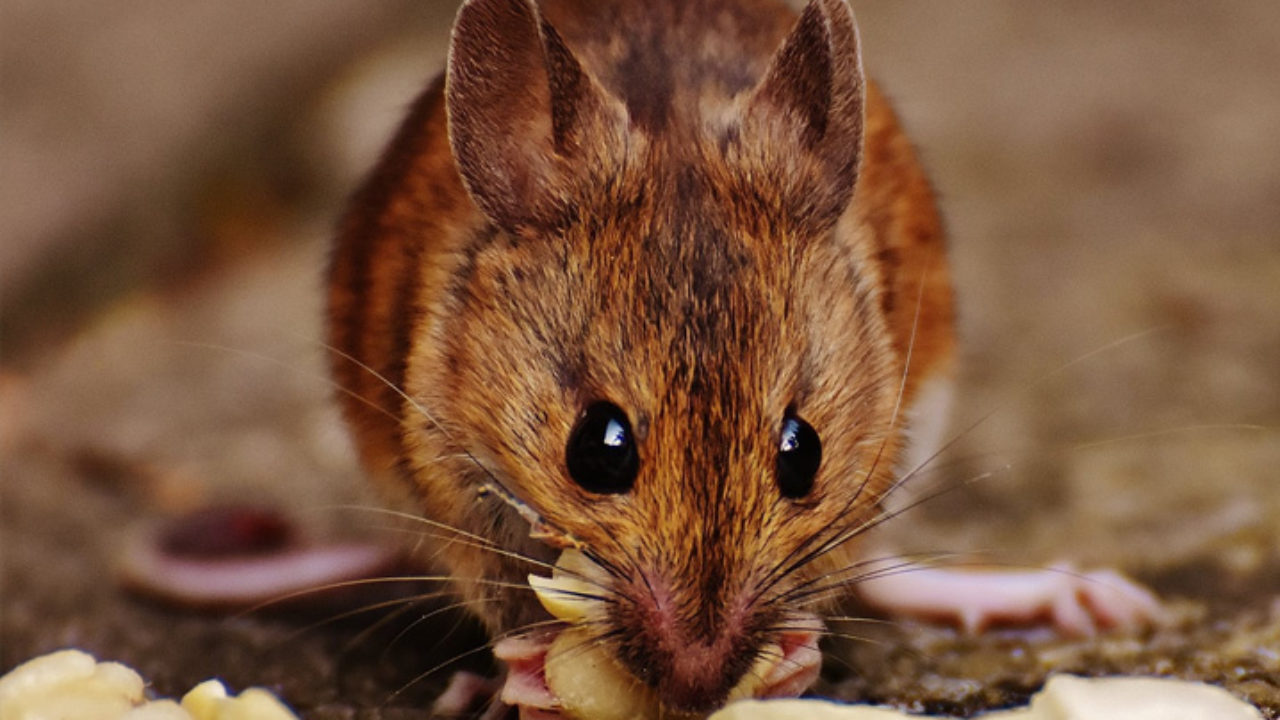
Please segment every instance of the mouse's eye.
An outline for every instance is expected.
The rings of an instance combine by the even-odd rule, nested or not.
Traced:
[[[788,413],[782,424],[775,472],[777,482],[783,496],[793,499],[801,498],[808,494],[814,485],[814,480],[822,459],[821,443],[818,434],[808,423],[792,414]]]
[[[589,492],[608,494],[625,493],[631,489],[638,471],[639,460],[630,423],[621,408],[609,402],[597,402],[587,408],[571,433],[566,450],[566,464],[571,478]]]

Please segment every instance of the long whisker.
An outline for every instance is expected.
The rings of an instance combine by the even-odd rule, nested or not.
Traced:
[[[567,533],[548,522],[541,515],[507,488],[489,468],[479,461],[472,452],[457,442],[447,428],[419,402],[375,369],[355,357],[328,343],[308,340],[327,351],[359,367],[397,394],[417,412],[431,423],[460,454],[471,462],[487,478],[482,484],[483,490],[494,494],[515,510],[532,526],[543,525],[568,538]],[[220,344],[192,341],[171,341],[176,345],[220,351],[262,361],[297,372],[298,368],[279,359],[263,354]],[[319,380],[339,392],[371,408],[395,421],[399,421],[399,417],[374,402],[325,376],[314,372],[303,371],[306,376]]]
[[[957,553],[934,552],[881,558],[861,561],[828,574],[818,576],[787,590],[774,599],[774,602],[789,603],[796,599],[822,592],[833,587],[844,587],[850,584],[851,580],[859,581],[885,571],[923,567],[927,563],[936,563],[958,557]]]
[[[492,638],[488,644],[469,649],[456,654],[418,674],[389,694],[383,704],[383,708],[394,699],[416,684],[445,668],[466,658],[480,653],[489,651],[492,645],[503,639],[530,632],[545,627],[564,625],[562,620],[547,620],[530,623],[498,635]]]
[[[554,529],[558,532],[563,532],[546,522],[542,515],[516,496],[514,492],[505,486],[495,473],[478,460],[471,451],[457,441],[445,426],[422,404],[376,370],[357,358],[327,343],[320,343],[326,350],[355,365],[381,382],[399,396],[424,418],[433,424],[449,443],[469,458],[475,467],[483,473],[486,479],[482,484],[485,490],[494,494],[512,508],[532,526],[545,525]]]
[[[372,637],[377,630],[389,624],[402,615],[410,611],[420,603],[437,599],[453,594],[447,591],[423,594],[402,599],[403,605],[367,627],[345,644],[344,648],[347,652]],[[493,600],[484,598],[471,601],[458,601],[441,606],[439,611],[432,611],[410,624],[410,628],[422,620],[432,616],[436,614],[465,608],[470,605],[483,604]],[[403,635],[403,631],[396,635],[388,645],[388,649]],[[390,602],[379,605],[389,606]]]
[[[408,624],[389,640],[383,651],[384,658],[395,645],[415,628],[434,617],[461,608],[471,607],[472,603],[464,601],[445,606],[423,614]],[[449,639],[459,629],[460,623],[456,622],[451,625],[447,631],[437,637],[434,642],[427,650],[425,654],[429,656]],[[490,601],[495,599],[486,599]]]
[[[978,474],[963,481],[943,486],[932,492],[926,493],[904,506],[891,511],[884,511],[847,529],[831,543],[830,550],[899,516],[960,488],[989,479],[1000,472],[1006,471],[1023,463],[1014,461],[1009,463],[998,469]],[[1163,437],[1190,431],[1219,430],[1244,430],[1267,431],[1274,429],[1263,426],[1251,425],[1235,425],[1225,424],[1188,426],[1134,434],[1124,437],[1077,444],[1060,450],[1064,453],[1076,452],[1116,443]],[[1044,453],[1036,453],[1034,457],[1043,457]],[[908,480],[915,475],[907,475]]]
[[[460,536],[465,540],[447,535],[418,531],[408,528],[383,528],[389,531],[397,532],[416,533],[421,532],[424,536],[456,543],[490,552],[547,570],[554,570],[599,587],[603,590],[608,590],[607,586],[580,572],[501,547],[489,539],[419,515],[390,509],[352,505],[336,505],[329,508],[366,512],[388,516]],[[583,548],[583,554],[617,578],[617,568],[588,548]]]
[[[384,701],[381,707],[385,708],[390,702],[418,683],[445,668],[463,659],[488,651],[488,646],[482,645],[456,654],[444,661],[440,662],[417,675],[390,693]]]
[[[356,638],[361,640],[382,625],[398,616],[420,602],[434,599],[451,594],[448,590],[416,594],[371,603],[333,614],[298,628],[285,637],[283,642],[290,642],[321,627],[369,613],[395,607],[395,611],[387,614],[358,634]]]
[[[812,552],[808,562],[815,560],[823,554],[833,551],[848,542],[882,525],[887,522],[942,496],[994,476],[995,470],[976,475],[962,482],[948,484],[932,492],[921,495],[905,506],[891,510],[883,509],[877,514],[864,520],[859,521],[844,529],[829,542]]]
[[[1133,333],[1081,355],[1045,373],[1022,389],[1021,393],[1011,393],[1008,398],[997,404],[957,433],[923,460],[915,467],[910,469],[876,497],[877,504],[902,489],[906,484],[917,477],[934,461],[996,414],[1005,409],[1018,397],[1033,389],[1042,385],[1073,367],[1097,356],[1160,331],[1160,326]],[[892,513],[882,513],[868,521],[858,523],[851,527],[836,530],[837,526],[823,529],[831,532],[830,538],[816,550],[809,552],[783,569],[779,574],[784,577],[858,536],[907,510],[914,508],[954,489],[987,479],[995,475],[995,470],[971,478],[959,484],[928,495]],[[871,476],[869,471],[855,495],[860,494]],[[1008,470],[1012,465],[1007,463],[1000,471]]]
[[[442,575],[399,575],[357,579],[328,583],[290,592],[256,604],[231,616],[234,619],[241,619],[270,607],[294,599],[332,590],[382,584],[421,582],[435,582],[446,583],[456,580],[456,576]],[[524,590],[532,592],[532,588],[522,583],[514,583],[486,578],[471,578],[469,581],[493,587]]]
[[[924,459],[914,468],[909,469],[904,476],[894,483],[880,496],[882,500],[898,490],[917,471],[929,464],[998,413],[1006,409],[1019,398],[1042,386],[1076,366],[1100,355],[1164,330],[1165,326],[1158,326],[1132,333],[1083,354],[1043,374],[1038,378],[1014,391],[967,426],[955,434],[945,443]]]
[[[808,588],[804,592],[788,593],[785,602],[798,607],[821,606],[833,597],[839,597],[849,588],[862,583],[883,578],[890,578],[931,568],[929,565],[920,565],[913,562],[901,562],[897,564],[871,570],[826,584]]]
[[[842,514],[848,514],[857,504],[861,496],[874,477],[889,441],[896,427],[902,408],[911,368],[918,332],[924,292],[932,258],[930,257],[921,273],[918,288],[911,330],[901,378],[899,384],[889,425],[884,437],[880,443],[871,465],[857,489],[846,503]],[[803,552],[822,535],[825,528],[820,528],[800,543],[775,566],[775,570],[756,596],[751,600],[755,600],[797,569],[807,563],[803,562],[798,565],[792,562],[795,555]],[[818,556],[826,553],[822,550]]]
[[[297,365],[266,354],[226,345],[201,341],[169,340],[170,344],[190,348],[217,351],[267,363],[317,381],[340,393],[357,401],[394,421],[400,420],[397,416],[381,406],[356,392],[346,387],[324,374],[299,368]]]

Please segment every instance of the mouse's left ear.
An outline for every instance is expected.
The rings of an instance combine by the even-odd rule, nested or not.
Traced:
[[[552,25],[543,18],[533,0],[467,0],[455,20],[446,75],[446,105],[451,146],[466,187],[478,206],[496,223],[509,231],[528,226],[550,227],[560,223],[572,209],[571,197],[575,186],[590,182],[591,173],[614,162],[625,144],[626,111],[579,62]]]
[[[824,226],[835,221],[851,200],[858,173],[863,131],[865,85],[855,19],[846,0],[810,0],[757,86],[742,97],[739,111],[740,125],[737,147],[742,162],[763,165],[765,171],[752,174],[773,179],[785,210],[800,219]]]

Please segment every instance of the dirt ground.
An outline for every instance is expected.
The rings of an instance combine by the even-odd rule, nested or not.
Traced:
[[[885,528],[886,540],[913,550],[947,550],[1006,563],[1119,567],[1166,598],[1179,621],[1159,632],[1065,641],[1044,630],[1002,630],[975,637],[915,623],[840,629],[867,639],[834,642],[820,694],[961,714],[1019,702],[1051,672],[1160,674],[1215,682],[1280,718],[1280,162],[1280,4],[1270,0],[1082,2],[867,0],[856,3],[868,67],[894,98],[936,181],[948,219],[961,313],[964,363],[948,482],[963,486]],[[332,403],[320,346],[321,276],[330,230],[341,203],[414,92],[441,63],[451,7],[402,2],[275,4],[243,34],[233,9],[194,16],[141,0],[113,5],[111,17],[90,16],[91,4],[7,0],[0,4],[1,125],[4,254],[0,254],[0,673],[36,654],[71,645],[137,666],[160,695],[177,694],[208,677],[273,688],[307,718],[418,718],[456,667],[488,668],[475,628],[409,613],[366,633],[380,613],[329,621],[342,609],[326,605],[229,615],[170,608],[123,592],[112,571],[123,543],[148,524],[209,503],[247,501],[288,508],[317,537],[386,534],[378,515],[343,508],[378,503],[362,482]],[[138,39],[160,31],[173,61]]]

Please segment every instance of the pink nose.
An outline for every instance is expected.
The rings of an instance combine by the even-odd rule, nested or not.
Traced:
[[[751,654],[748,648],[735,648],[723,637],[713,644],[687,643],[660,660],[654,688],[663,704],[670,709],[688,712],[706,712],[721,706],[732,689],[751,665]]]

